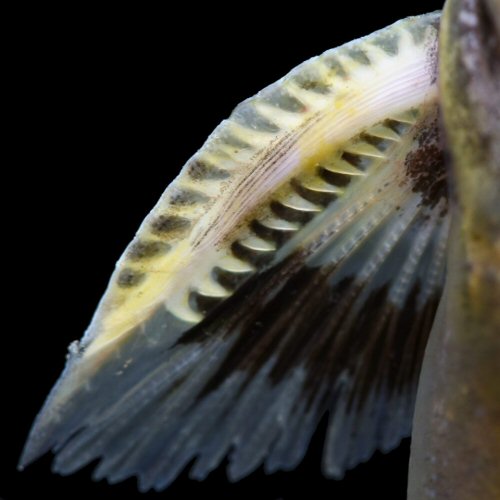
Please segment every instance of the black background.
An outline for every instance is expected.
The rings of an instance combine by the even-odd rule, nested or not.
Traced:
[[[402,17],[440,9],[440,1],[413,1],[390,7],[380,2],[329,4],[282,5],[273,15],[268,7],[235,4],[226,8],[186,6],[185,12],[124,9],[113,11],[47,11],[20,13],[8,45],[13,69],[9,74],[13,87],[8,99],[14,111],[9,127],[13,157],[8,169],[20,180],[3,184],[15,197],[5,218],[14,215],[19,238],[4,228],[4,245],[14,258],[21,255],[11,298],[23,311],[6,315],[14,316],[16,327],[4,333],[15,341],[14,349],[2,349],[15,361],[2,380],[2,467],[0,473],[0,498],[6,500],[39,498],[74,498],[111,499],[205,497],[270,500],[303,498],[348,499],[379,495],[386,499],[405,499],[409,439],[393,453],[376,457],[348,473],[342,482],[323,479],[319,468],[324,424],[317,432],[304,463],[294,472],[266,476],[260,470],[237,484],[228,483],[222,466],[203,483],[190,481],[185,473],[166,492],[138,495],[133,478],[117,486],[91,482],[89,468],[67,478],[51,474],[49,456],[20,473],[14,469],[31,422],[63,366],[68,343],[82,335],[118,257],[171,179],[222,119],[228,116],[235,105],[279,78],[302,61],[335,46],[388,25]]]

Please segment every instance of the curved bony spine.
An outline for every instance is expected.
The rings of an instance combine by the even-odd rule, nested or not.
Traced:
[[[227,253],[227,248],[243,234],[259,206],[269,203],[274,193],[294,176],[313,171],[333,156],[338,146],[374,126],[373,133],[388,141],[397,140],[398,133],[382,121],[388,116],[397,116],[412,107],[436,99],[434,59],[436,50],[438,13],[419,18],[409,18],[373,34],[327,52],[302,64],[280,80],[239,105],[230,117],[217,128],[204,145],[186,164],[177,178],[167,189],[156,206],[146,218],[131,245],[119,261],[108,288],[82,343],[86,357],[98,352],[105,346],[123,338],[154,311],[161,302],[175,314],[174,303],[180,303],[192,285],[185,280],[196,270],[196,275],[207,275]],[[335,161],[353,174],[362,174],[364,166],[348,163],[357,155],[368,162],[370,158],[381,158],[385,155],[377,146],[361,140]],[[169,249],[154,259],[129,259],[130,249],[152,238]],[[291,199],[275,201],[298,211],[313,213],[321,210],[321,204],[330,200],[326,197],[309,198],[298,195],[294,204]],[[338,186],[338,194],[342,193],[342,186]],[[327,164],[322,168],[333,168]]]

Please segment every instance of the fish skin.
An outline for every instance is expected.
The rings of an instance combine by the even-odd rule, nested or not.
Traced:
[[[445,6],[440,37],[440,93],[445,131],[450,155],[453,180],[452,226],[445,291],[427,347],[420,380],[415,411],[408,494],[410,500],[433,498],[446,499],[500,499],[500,3],[496,0],[450,0]]]

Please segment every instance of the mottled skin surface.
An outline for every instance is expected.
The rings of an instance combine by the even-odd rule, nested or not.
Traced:
[[[417,398],[410,465],[409,496],[411,500],[432,498],[445,499],[500,499],[500,73],[500,3],[496,0],[452,0],[446,5],[441,29],[440,66],[440,87],[444,121],[453,177],[453,222],[446,289],[427,348]]]

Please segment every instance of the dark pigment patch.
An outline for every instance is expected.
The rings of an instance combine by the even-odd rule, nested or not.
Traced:
[[[167,253],[171,248],[169,244],[164,242],[158,241],[138,241],[133,243],[128,252],[128,256],[131,260],[135,261],[147,259],[161,255]]]
[[[393,56],[397,55],[399,51],[399,43],[400,35],[396,32],[389,31],[391,32],[384,32],[378,36],[376,38],[373,42],[374,44],[384,50],[388,55]]]
[[[263,97],[263,100],[273,105],[278,107],[283,110],[291,112],[305,112],[306,107],[303,103],[296,98],[290,94],[283,88],[277,88],[270,91],[267,95]]]
[[[179,206],[189,206],[201,203],[206,203],[209,199],[206,195],[198,191],[193,190],[189,189],[179,189],[171,198],[171,204]]]
[[[351,47],[353,48],[346,49],[346,51],[349,57],[360,64],[366,65],[370,65],[372,63],[371,62],[367,55],[360,49],[355,47]]]
[[[157,234],[161,234],[177,232],[187,230],[190,225],[190,221],[183,217],[172,215],[159,215],[151,224],[151,228],[153,232]]]
[[[332,55],[333,56],[330,56],[324,57],[323,61],[327,67],[331,69],[334,73],[335,71],[336,76],[343,78],[347,78],[348,74],[347,72],[336,57]]]
[[[231,118],[237,123],[245,127],[255,130],[272,133],[276,133],[280,130],[278,126],[259,113],[250,103],[244,103],[236,108]]]
[[[437,30],[439,30],[440,19],[437,15],[436,18],[429,23],[426,19],[426,21],[419,20],[415,22],[408,23],[406,28],[411,35],[416,45],[420,45],[424,42],[426,31],[430,25]]]
[[[418,147],[409,153],[405,159],[406,175],[411,181],[413,185],[412,192],[420,192],[422,196],[422,203],[432,209],[442,198],[447,199],[447,177],[442,149],[440,145],[439,135],[436,120],[422,129],[416,138]]]
[[[235,151],[247,149],[251,149],[250,145],[239,138],[233,135],[228,131],[222,131],[220,138],[220,142],[229,146],[233,147]]]
[[[226,170],[220,169],[212,165],[206,163],[199,160],[194,160],[189,166],[187,170],[188,175],[193,179],[201,181],[204,180],[223,180],[229,178],[230,174]]]
[[[300,73],[296,75],[295,74],[294,79],[299,86],[303,89],[322,94],[329,94],[331,90],[330,85],[324,82],[318,77],[311,73]]]
[[[117,282],[118,286],[125,288],[134,287],[142,283],[145,278],[145,273],[134,270],[130,268],[124,268],[120,273],[118,277]]]

